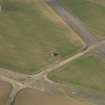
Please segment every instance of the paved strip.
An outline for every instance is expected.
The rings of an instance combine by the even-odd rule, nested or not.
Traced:
[[[80,21],[78,17],[73,15],[69,10],[69,12],[64,8],[65,7],[61,5],[58,0],[47,0],[47,2],[51,7],[55,9],[58,14],[59,15],[60,15],[69,26],[73,28],[73,30],[79,34],[82,39],[86,42],[88,46],[90,46],[97,43],[98,41],[97,40],[92,33],[89,32],[84,24]]]

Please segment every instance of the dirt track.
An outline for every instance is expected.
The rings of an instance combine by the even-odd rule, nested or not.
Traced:
[[[8,70],[3,69],[3,70],[0,74],[0,79],[3,80],[4,80],[12,84],[14,88],[13,92],[11,93],[11,97],[10,102],[14,100],[13,99],[16,94],[20,89],[28,87],[33,88],[37,88],[37,86],[36,82],[37,80],[42,82],[42,87],[39,87],[38,89],[42,91],[45,85],[44,82],[46,81],[49,85],[53,85],[51,87],[56,84],[52,84],[50,80],[49,81],[47,77],[46,79],[48,73],[59,68],[64,65],[71,61],[75,60],[76,59],[77,59],[90,51],[95,48],[96,48],[105,43],[105,41],[103,41],[95,45],[90,47],[86,50],[75,55],[67,59],[66,59],[58,64],[52,66],[47,69],[42,71],[41,73],[33,75],[27,75],[29,76],[25,75],[19,75],[19,73],[13,72],[9,71],[11,72],[5,72]],[[22,79],[23,79],[23,81],[19,81]],[[48,89],[44,90],[45,91]],[[38,84],[40,84],[39,82]]]

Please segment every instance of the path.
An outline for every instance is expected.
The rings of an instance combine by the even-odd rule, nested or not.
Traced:
[[[56,70],[61,67],[70,62],[79,58],[89,52],[95,49],[100,48],[100,45],[101,47],[104,43],[105,45],[105,40],[100,42],[99,42],[96,44],[89,47],[84,51],[78,53],[73,56],[66,59],[55,65],[53,65],[47,69],[42,71],[43,72],[41,72],[37,74],[29,76],[32,78],[39,78],[45,75],[46,73],[46,75],[50,72],[54,70]]]
[[[39,80],[40,82],[40,79],[42,83],[46,81],[50,86],[51,84],[53,85],[51,81],[47,78],[47,74],[52,71],[55,70],[56,70],[61,67],[70,62],[77,59],[90,51],[96,48],[102,46],[100,45],[105,44],[105,41],[103,41],[101,42],[96,44],[90,47],[84,51],[83,52],[79,52],[79,53],[71,57],[70,57],[67,59],[61,62],[60,63],[50,67],[48,69],[44,70],[38,74],[32,75],[26,75],[15,72],[14,72],[7,70],[3,69],[1,73],[0,74],[0,79],[8,82],[12,84],[14,88],[13,92],[11,94],[10,98],[10,102],[12,102],[14,98],[14,97],[18,91],[24,88],[28,87],[33,88],[37,88],[36,81]],[[41,90],[42,92],[43,88],[44,84],[42,84],[43,86],[38,88],[40,89],[38,90]],[[22,77],[23,79],[24,77],[23,81],[20,81]],[[32,84],[36,83],[35,84],[35,85]]]

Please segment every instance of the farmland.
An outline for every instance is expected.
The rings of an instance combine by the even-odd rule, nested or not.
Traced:
[[[88,30],[94,34],[98,39],[104,39],[105,37],[105,29],[104,31],[105,24],[105,20],[104,22],[105,16],[105,7],[104,5],[100,5],[102,2],[97,0],[96,1],[95,3],[95,0],[58,0],[64,5],[67,10],[71,12],[76,16],[78,16],[83,23],[87,26]],[[100,4],[99,2],[100,2],[101,2]],[[104,0],[103,1],[104,3]]]
[[[6,105],[8,103],[8,99],[10,94],[11,93],[13,88],[12,89],[12,85],[7,82],[0,80],[0,105]]]
[[[105,20],[105,7],[104,0],[98,1],[100,0],[0,0],[0,105],[63,105],[105,105],[105,39]]]
[[[65,98],[62,96],[53,95],[38,91],[38,90],[31,89],[27,88],[28,89],[24,89],[19,92],[16,97],[16,99],[13,105],[31,105],[35,104],[40,105],[85,105],[83,104],[87,105],[91,105],[93,104],[89,104],[88,102],[80,102],[79,100],[71,99],[73,98],[69,99]]]
[[[6,0],[3,2],[1,1],[0,23],[0,67],[3,68],[9,69],[20,72],[29,74],[34,72],[38,72],[43,68],[47,67],[50,64],[58,61],[72,55],[78,51],[83,45],[82,43],[76,34],[72,29],[69,29],[59,23],[56,23],[46,16],[40,11],[40,8],[38,2],[33,3],[16,1],[10,0]],[[57,22],[57,19],[55,15],[55,19]]]

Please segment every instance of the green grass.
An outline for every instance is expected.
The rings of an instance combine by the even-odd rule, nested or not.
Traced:
[[[72,10],[73,13],[79,17],[81,21],[83,21],[86,25],[89,31],[90,31],[95,35],[96,35],[97,38],[101,39],[105,38],[105,6],[100,5],[100,2],[99,4],[94,2],[90,2],[89,0],[60,0],[63,5],[69,10]]]
[[[42,69],[41,68],[45,67],[50,64],[55,62],[56,61],[64,58],[70,56],[78,51],[82,45],[79,41],[71,41],[65,34],[65,29],[59,25],[58,25],[51,21],[47,18],[42,15],[35,6],[34,4],[29,3],[23,3],[17,2],[13,0],[5,0],[5,2],[0,1],[2,6],[2,10],[0,13],[0,67],[1,67],[24,73],[29,73],[38,72]],[[53,51],[57,52],[60,54],[57,57],[51,56],[51,52]]]
[[[62,67],[58,70],[52,72],[48,74],[49,79],[50,79],[57,82],[71,84],[75,86],[75,85],[77,86],[84,87],[90,89],[94,89],[100,91],[105,91],[105,62],[104,62],[98,58],[94,56],[84,56],[80,58],[79,59],[74,61],[70,63],[65,65],[66,66]]]

